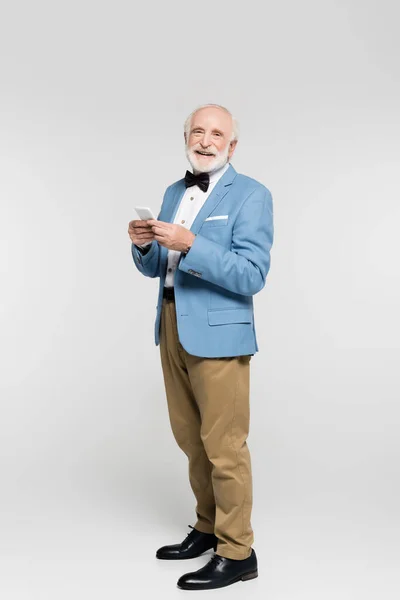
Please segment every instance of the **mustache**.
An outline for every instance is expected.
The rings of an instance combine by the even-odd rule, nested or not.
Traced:
[[[219,154],[218,150],[214,147],[207,147],[207,149],[201,148],[203,147],[199,144],[196,144],[196,145],[188,149],[192,152],[193,152],[197,151],[210,153],[214,155],[214,156],[218,156]]]

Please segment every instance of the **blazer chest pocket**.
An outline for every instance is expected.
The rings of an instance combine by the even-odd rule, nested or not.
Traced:
[[[200,227],[209,229],[207,228],[226,226],[228,223],[228,215],[218,215],[210,217],[209,217],[203,221],[202,226]]]
[[[252,323],[252,310],[245,308],[239,308],[237,309],[222,309],[208,310],[208,322],[210,326],[236,323]]]

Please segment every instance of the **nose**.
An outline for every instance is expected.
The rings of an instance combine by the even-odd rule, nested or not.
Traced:
[[[210,134],[206,133],[204,133],[204,134],[200,142],[200,143],[203,148],[207,148],[210,144]]]

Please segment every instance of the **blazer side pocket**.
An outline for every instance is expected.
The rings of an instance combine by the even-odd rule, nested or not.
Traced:
[[[252,310],[245,308],[239,308],[237,309],[222,309],[208,310],[208,322],[210,326],[236,323],[252,323]]]

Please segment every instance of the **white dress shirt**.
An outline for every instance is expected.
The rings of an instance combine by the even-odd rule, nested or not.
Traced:
[[[214,188],[216,184],[229,167],[229,161],[222,168],[210,173],[210,183],[207,192],[203,192],[197,185],[186,188],[183,196],[175,216],[174,223],[190,229],[198,213]],[[165,287],[173,287],[175,271],[177,267],[181,253],[180,251],[172,250],[168,249],[168,253],[167,270],[165,282]],[[139,246],[143,248],[150,245],[151,241]]]

